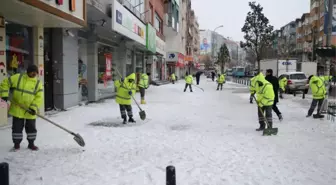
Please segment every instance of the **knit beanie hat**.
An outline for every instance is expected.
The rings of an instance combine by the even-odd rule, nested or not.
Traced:
[[[27,69],[27,73],[35,72],[38,73],[38,67],[35,65],[29,65]]]

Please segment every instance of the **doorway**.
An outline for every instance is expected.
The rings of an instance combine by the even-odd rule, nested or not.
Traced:
[[[52,29],[49,29],[45,28],[44,31],[44,88],[45,94],[44,92],[45,111],[49,111],[54,109],[54,105],[53,88],[53,74],[52,45]]]

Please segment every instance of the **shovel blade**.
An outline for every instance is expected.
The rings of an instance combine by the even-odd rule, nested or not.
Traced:
[[[263,136],[266,136],[277,135],[278,131],[278,128],[265,128],[267,129],[263,130]]]
[[[139,115],[141,119],[141,120],[145,120],[146,118],[146,114],[144,110],[141,110],[139,113]]]
[[[85,145],[85,142],[83,138],[78,134],[74,134],[74,138],[73,139],[82,147],[86,146]]]

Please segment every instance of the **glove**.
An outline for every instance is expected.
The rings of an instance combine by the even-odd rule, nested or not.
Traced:
[[[30,108],[29,107],[28,113],[32,115],[36,115],[36,111],[34,109]]]
[[[1,97],[2,100],[6,102],[8,101],[8,97]]]
[[[132,95],[132,91],[130,91],[127,93],[131,96]]]

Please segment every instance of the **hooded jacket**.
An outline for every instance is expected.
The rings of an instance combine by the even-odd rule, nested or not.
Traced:
[[[119,104],[124,105],[131,105],[132,101],[132,97],[136,92],[136,85],[135,80],[136,76],[135,73],[132,73],[123,80],[125,81],[118,80],[114,83],[117,90],[116,98],[116,102]],[[133,82],[129,82],[129,78],[133,80]],[[132,95],[129,94],[130,90],[132,93]]]

